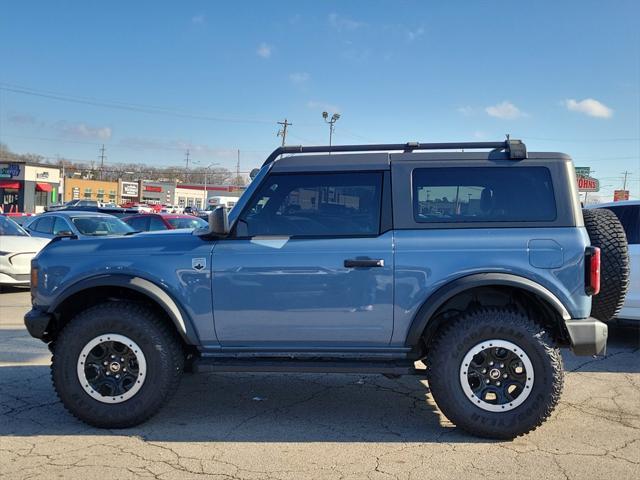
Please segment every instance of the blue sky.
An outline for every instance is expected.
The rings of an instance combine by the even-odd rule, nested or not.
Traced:
[[[279,144],[276,122],[286,118],[293,123],[287,144],[328,143],[328,129],[321,117],[322,110],[341,112],[333,143],[481,140],[501,140],[506,132],[526,140],[530,150],[563,151],[573,156],[577,165],[592,167],[601,181],[604,197],[621,184],[621,172],[628,169],[632,196],[639,197],[640,180],[640,1],[435,2],[427,1],[129,2],[40,2],[4,0],[0,12],[0,140],[15,151],[96,161],[100,144],[106,144],[108,162],[133,162],[170,165],[182,164],[187,146],[197,162],[235,166],[235,149],[241,149],[242,170],[249,170]]]

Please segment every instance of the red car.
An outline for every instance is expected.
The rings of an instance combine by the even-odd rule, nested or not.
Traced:
[[[166,214],[154,213],[152,214],[140,214],[127,216],[120,219],[137,231],[152,231],[172,229],[187,229],[202,228],[207,226],[207,222],[200,218],[189,215],[175,214]]]
[[[25,224],[26,221],[32,219],[30,218],[36,215],[32,213],[9,212],[8,213],[4,213],[1,215],[3,215],[10,218],[15,222],[21,226]]]

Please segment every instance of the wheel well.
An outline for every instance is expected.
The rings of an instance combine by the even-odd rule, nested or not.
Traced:
[[[98,286],[76,292],[65,299],[57,306],[54,314],[54,318],[47,328],[47,338],[44,340],[54,341],[58,334],[67,323],[76,315],[82,311],[96,304],[111,301],[115,302],[122,301],[135,302],[146,306],[151,309],[164,321],[176,329],[171,318],[161,305],[151,298],[143,293],[133,289],[119,286]],[[184,347],[188,347],[182,336],[178,335],[180,337]]]
[[[559,345],[568,345],[568,339],[562,321],[562,317],[558,312],[547,300],[528,290],[512,286],[496,285],[494,286],[482,286],[468,289],[455,295],[444,302],[430,318],[422,334],[423,350],[427,346],[439,329],[446,323],[454,319],[466,311],[481,307],[503,307],[515,309],[526,314],[548,329],[555,342]]]

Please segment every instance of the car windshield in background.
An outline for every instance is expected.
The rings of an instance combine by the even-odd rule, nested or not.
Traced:
[[[166,220],[173,228],[178,229],[187,229],[202,228],[207,226],[207,222],[197,216],[192,218],[167,218]]]
[[[20,227],[20,226],[10,219],[4,216],[0,216],[0,235],[13,236],[29,236],[27,232]]]
[[[98,216],[94,217],[88,216],[83,216],[81,217],[73,217],[72,221],[76,228],[84,235],[94,236],[113,235],[122,235],[134,231],[129,225],[114,217],[106,217]]]

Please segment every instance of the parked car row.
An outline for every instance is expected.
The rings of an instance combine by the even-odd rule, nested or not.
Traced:
[[[139,213],[135,210],[111,209],[100,206],[82,205],[77,204],[73,209],[63,208],[56,209],[38,215],[13,213],[0,215],[0,285],[30,285],[29,273],[31,259],[54,238],[67,237],[80,240],[100,236],[121,236],[150,231],[203,228],[207,226],[207,221],[192,215],[164,213]]]

